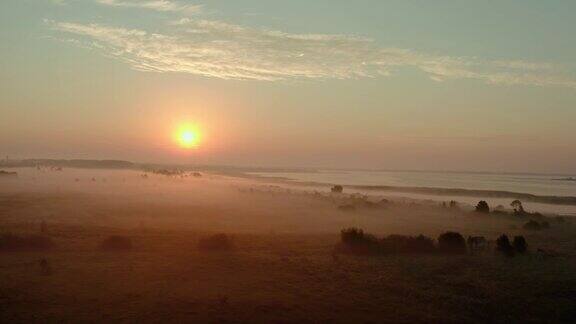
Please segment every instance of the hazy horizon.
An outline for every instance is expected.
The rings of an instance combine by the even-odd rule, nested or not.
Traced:
[[[281,167],[569,174],[576,173],[573,123],[576,119],[576,45],[571,41],[576,3],[557,1],[462,2],[444,1],[329,1],[274,3],[262,1],[110,0],[10,0],[0,3],[0,155],[21,158],[115,159],[156,163]],[[191,130],[176,140],[174,133],[187,124]]]

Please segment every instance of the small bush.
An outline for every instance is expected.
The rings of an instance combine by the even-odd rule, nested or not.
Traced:
[[[132,247],[132,242],[130,238],[123,236],[116,235],[112,235],[105,239],[100,245],[101,249],[109,251],[124,251],[131,250],[133,246]]]
[[[29,235],[29,236],[9,234],[5,234],[0,237],[0,250],[6,251],[29,250],[46,250],[52,248],[54,244],[53,243],[50,237],[39,235]]]
[[[399,235],[391,235],[379,241],[381,251],[384,253],[395,254],[416,254],[433,253],[435,250],[434,241],[430,238],[423,235],[420,235],[416,237]]]
[[[525,213],[522,203],[520,200],[513,200],[510,205],[513,209],[515,214],[517,215],[521,215]]]
[[[486,201],[482,200],[483,201],[479,201],[475,208],[476,212],[483,213],[489,213],[490,211],[490,209],[488,204]]]
[[[379,250],[378,241],[375,236],[365,233],[362,229],[354,228],[349,228],[341,231],[341,247],[344,248],[345,252],[350,252],[358,254],[376,253]]]
[[[523,227],[524,229],[529,230],[542,230],[550,228],[550,223],[547,221],[539,222],[535,220],[529,220]]]
[[[228,235],[224,234],[216,234],[211,236],[205,237],[200,239],[198,243],[198,249],[205,251],[228,251],[233,249],[234,245],[232,239]]]
[[[460,233],[454,232],[447,232],[440,235],[438,239],[438,248],[440,252],[448,254],[466,254],[466,245],[464,237]]]
[[[343,191],[343,187],[340,185],[335,185],[331,188],[331,192],[334,193],[342,193]]]
[[[541,230],[542,228],[539,222],[533,220],[529,220],[523,227],[524,229],[529,230]]]
[[[554,218],[556,222],[562,224],[567,223],[567,221],[564,217],[560,216],[557,216]]]
[[[503,234],[496,241],[496,251],[501,253],[507,256],[513,256],[514,254],[514,248],[511,244],[509,239],[507,235]]]
[[[512,244],[514,248],[515,251],[521,254],[525,253],[527,250],[527,243],[524,237],[522,236],[515,236]]]

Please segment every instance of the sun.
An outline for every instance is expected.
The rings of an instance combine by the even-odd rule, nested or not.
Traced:
[[[184,124],[179,127],[175,133],[175,138],[179,146],[185,149],[190,149],[195,148],[199,145],[200,141],[200,133],[197,127],[189,124]]]

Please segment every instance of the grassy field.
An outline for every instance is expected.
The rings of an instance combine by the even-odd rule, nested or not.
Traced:
[[[0,251],[0,323],[95,322],[237,322],[254,323],[333,322],[392,323],[533,322],[574,322],[576,318],[576,237],[571,225],[553,225],[550,230],[525,232],[522,228],[523,222],[460,211],[456,212],[424,205],[394,205],[381,209],[338,210],[333,203],[306,195],[287,195],[260,193],[236,193],[226,196],[226,203],[214,204],[209,197],[176,203],[169,200],[143,201],[131,200],[117,192],[104,198],[93,191],[67,191],[49,192],[37,188],[33,190],[0,190],[0,222],[2,232],[25,235],[40,233],[40,218],[47,221],[47,235],[55,245],[47,251]],[[495,254],[492,249],[477,255],[408,255],[362,256],[335,254],[335,245],[340,241],[339,230],[348,226],[358,226],[376,234],[424,234],[433,237],[446,230],[460,231],[464,235],[484,235],[492,241],[502,233],[526,235],[530,253],[510,258]],[[222,252],[198,250],[198,240],[215,232],[224,232],[232,237],[234,249]],[[103,240],[112,235],[130,237],[133,249],[125,251],[103,251],[99,247]],[[47,275],[40,264],[45,258],[51,271]],[[536,253],[539,248],[555,253]]]

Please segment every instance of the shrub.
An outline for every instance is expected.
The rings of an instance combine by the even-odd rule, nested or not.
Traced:
[[[345,250],[345,252],[349,252],[361,254],[370,253],[374,253],[378,252],[378,240],[373,235],[365,233],[362,229],[354,228],[350,228],[341,230],[341,245]]]
[[[482,200],[483,201],[479,201],[475,208],[476,212],[485,213],[489,213],[490,211],[490,209],[488,204],[486,201]]]
[[[562,224],[567,222],[565,218],[561,216],[557,216],[556,215],[555,220],[557,223],[561,223]]]
[[[198,241],[198,249],[205,251],[228,251],[233,249],[234,245],[231,237],[225,234],[217,234],[202,238]]]
[[[515,214],[523,214],[525,211],[523,207],[522,202],[519,200],[515,200],[511,202],[511,206],[514,210]]]
[[[514,248],[510,243],[510,241],[507,235],[503,234],[496,241],[496,251],[502,253],[507,256],[513,256],[514,254]]]
[[[513,246],[515,251],[521,254],[525,253],[527,250],[527,243],[524,237],[522,236],[515,236],[513,242]]]
[[[116,235],[112,235],[105,239],[100,245],[101,249],[111,251],[126,251],[132,249],[132,242],[130,238],[123,236]]]
[[[440,252],[450,254],[462,254],[466,253],[466,245],[464,237],[460,233],[454,232],[447,232],[440,235],[438,239],[438,248]]]
[[[550,223],[547,221],[539,222],[535,220],[529,220],[523,227],[524,229],[529,230],[541,230],[550,228]]]
[[[5,234],[0,237],[0,250],[8,251],[23,250],[46,250],[52,248],[54,244],[53,243],[50,237],[39,235],[31,235],[27,236],[10,234]]]
[[[533,220],[529,220],[523,227],[524,229],[531,230],[541,230],[542,228],[539,222]]]
[[[423,235],[420,235],[416,237],[399,235],[391,235],[379,241],[380,246],[380,250],[384,253],[399,254],[412,254],[433,253],[435,249],[434,243],[432,239]]]
[[[340,185],[335,185],[331,188],[331,192],[334,193],[342,193],[343,191],[343,187]]]

